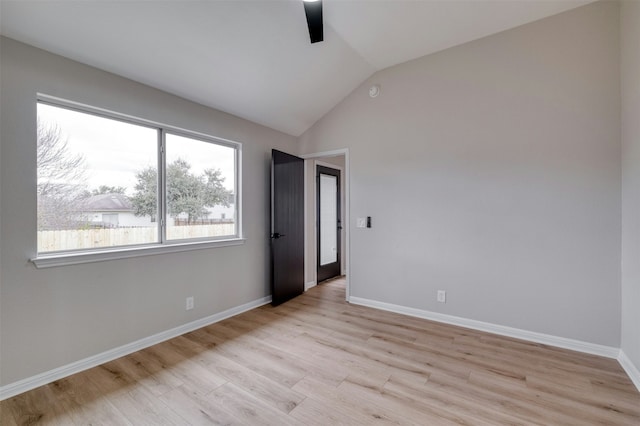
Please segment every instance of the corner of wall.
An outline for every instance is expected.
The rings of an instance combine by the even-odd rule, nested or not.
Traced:
[[[640,393],[640,371],[632,362],[627,356],[623,350],[621,349],[618,357],[618,361],[629,377],[635,386]]]
[[[640,52],[637,47],[640,39],[640,2],[627,0],[620,3],[620,47],[621,101],[622,189],[622,225],[621,296],[622,309],[621,316],[621,352],[620,363],[640,390],[640,266],[637,261],[640,254],[640,183]]]

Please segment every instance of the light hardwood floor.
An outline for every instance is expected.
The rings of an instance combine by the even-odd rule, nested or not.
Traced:
[[[344,281],[340,279],[321,285],[279,307],[264,306],[1,402],[0,424],[118,425],[257,424],[261,425],[404,424],[431,425],[461,424],[478,425],[515,424],[538,425],[640,425],[640,395],[616,361],[344,303]]]

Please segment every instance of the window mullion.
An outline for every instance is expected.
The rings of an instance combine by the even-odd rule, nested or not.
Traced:
[[[166,135],[164,129],[158,129],[158,204],[159,242],[163,245],[167,239],[166,231],[167,227],[167,222],[166,218],[167,212],[166,174]]]

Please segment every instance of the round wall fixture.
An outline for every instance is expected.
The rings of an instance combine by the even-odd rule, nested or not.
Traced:
[[[378,85],[373,85],[369,90],[369,95],[372,99],[373,98],[377,97],[380,93],[380,86]]]

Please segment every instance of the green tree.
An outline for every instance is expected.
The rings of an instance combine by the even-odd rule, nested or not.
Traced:
[[[166,176],[167,186],[167,212],[169,216],[175,218],[182,214],[186,214],[189,223],[208,214],[206,209],[218,205],[229,206],[229,201],[231,197],[231,192],[223,187],[224,178],[218,169],[207,169],[200,175],[194,174],[191,170],[191,165],[186,161],[179,158],[167,166]],[[134,188],[136,192],[131,198],[135,215],[155,217],[157,208],[157,168],[149,167],[140,171],[136,174],[137,182]]]
[[[157,184],[158,182],[157,169],[153,167],[149,167],[136,173],[137,182],[134,188],[136,192],[131,198],[131,201],[134,208],[134,214],[137,216],[150,216],[153,220],[157,214]]]

